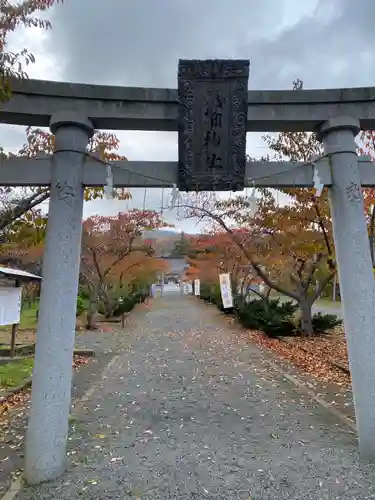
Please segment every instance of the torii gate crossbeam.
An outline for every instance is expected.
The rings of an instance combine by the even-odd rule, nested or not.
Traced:
[[[20,125],[48,127],[51,116],[58,110],[74,110],[89,118],[96,129],[162,131],[178,131],[178,98],[176,89],[125,87],[46,81],[29,79],[25,80],[9,79],[14,97],[0,108],[0,123]],[[365,130],[375,130],[375,87],[301,90],[253,90],[248,92],[248,109],[247,132],[316,131],[317,127],[330,118],[346,116],[359,120],[360,127]]]
[[[314,168],[318,168],[321,183],[328,187],[332,186],[332,174],[327,156],[311,162],[274,162],[259,161],[249,162],[246,168],[245,187],[262,187],[281,188],[285,187],[306,188],[311,188],[315,187],[314,174]],[[177,185],[178,179],[178,162],[138,161],[114,161],[109,163],[112,167],[113,187],[118,188],[171,188]],[[20,157],[0,158],[0,176],[1,185],[8,186],[46,186],[51,184],[53,155],[44,155],[39,158],[24,158]],[[101,187],[107,183],[107,168],[105,163],[93,157],[86,156],[83,166],[83,186],[88,187]],[[375,187],[375,163],[367,156],[358,156],[357,158],[362,187]]]

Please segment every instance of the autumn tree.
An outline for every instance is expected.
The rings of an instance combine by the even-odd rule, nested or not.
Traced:
[[[222,230],[218,229],[209,233],[198,236],[191,240],[190,245],[190,249],[187,260],[189,265],[187,276],[199,277],[203,282],[217,285],[219,273],[231,273],[232,285],[236,291],[244,281],[249,284],[251,275],[249,267],[246,263],[232,239],[230,234]]]
[[[161,234],[157,232],[146,233],[145,242],[148,245],[153,249],[155,255],[161,257],[171,257],[177,245],[181,238],[178,233],[173,233],[168,231],[166,234]]]
[[[35,274],[41,274],[44,243],[46,233],[47,217],[41,210],[33,210],[28,212],[22,217],[6,228],[3,233],[3,241],[0,245],[0,263],[11,267],[20,268]]]
[[[222,259],[224,254],[230,252],[233,261],[231,273],[236,270],[235,262],[241,268],[251,267],[251,275],[257,275],[269,288],[298,302],[302,318],[302,331],[306,334],[313,334],[311,311],[312,304],[317,299],[328,282],[333,278],[335,270],[332,252],[331,230],[329,215],[322,212],[323,198],[319,201],[310,197],[310,193],[289,190],[290,202],[284,206],[279,206],[275,193],[267,189],[262,189],[258,209],[254,215],[250,215],[250,203],[246,198],[240,197],[219,201],[212,207],[200,207],[195,209],[211,220],[216,231],[225,232],[230,238],[231,244],[227,243],[219,250],[215,247],[216,259]],[[326,275],[318,284],[316,280],[316,271],[326,269]]]
[[[375,268],[375,188],[362,188],[364,200],[365,213],[367,218],[368,225],[370,249],[373,266]],[[369,157],[373,161],[375,161],[375,131],[361,131],[358,138],[358,151],[360,155]]]
[[[3,241],[0,245],[0,265],[24,270],[37,275],[41,275],[42,270],[43,251],[47,217],[38,210],[28,212],[25,216],[6,228]],[[22,288],[23,304],[35,302],[39,296],[40,290],[40,282],[30,282],[25,284]]]
[[[39,209],[34,210],[37,206],[48,198],[48,192],[44,190],[31,190],[20,188],[16,189],[0,187],[0,220],[1,242],[0,257],[3,262],[13,263],[18,262],[18,266],[30,267],[34,252],[26,248],[33,244],[38,246],[45,233],[45,219],[41,214]],[[21,27],[47,29],[51,28],[50,21],[41,18],[36,15],[49,9],[55,4],[64,2],[61,0],[24,0],[15,3],[8,0],[0,0],[0,102],[9,99],[11,95],[11,78],[27,78],[27,74],[24,68],[35,61],[34,56],[25,48],[18,52],[8,51],[8,43],[9,35]],[[0,160],[7,156],[0,146]],[[40,247],[35,253],[40,254]]]
[[[310,336],[313,332],[311,308],[313,304],[336,273],[330,214],[327,194],[325,190],[318,198],[314,189],[297,189],[293,187],[276,191],[265,188],[259,189],[260,201],[255,214],[252,213],[251,201],[247,197],[240,196],[194,207],[190,206],[190,215],[209,218],[216,228],[229,234],[237,247],[237,257],[239,261],[244,258],[259,278],[270,288],[297,301],[301,311],[303,333]],[[322,155],[322,149],[314,134],[298,132],[296,133],[282,133],[275,136],[265,136],[264,139],[276,160],[311,162],[313,157]],[[289,201],[283,205],[278,203],[278,192],[286,196]],[[294,84],[294,89],[300,89],[303,83],[297,80]],[[318,270],[320,281],[316,282]]]
[[[29,212],[38,209],[39,205],[49,199],[50,190],[49,186],[33,188],[32,187],[18,188],[0,188],[0,231],[4,236],[6,228],[18,220],[24,220],[24,216]],[[26,131],[26,142],[18,152],[16,156],[32,158],[42,154],[53,155],[54,147],[54,135],[50,133],[37,128],[28,127]],[[100,155],[102,161],[126,160],[126,158],[118,153],[120,145],[117,136],[111,133],[106,132],[96,131],[89,142],[87,153]],[[86,188],[85,193],[85,200],[87,201],[103,197],[104,192],[103,188]],[[127,199],[131,197],[129,192],[123,189],[115,189],[113,195],[119,199]],[[8,156],[15,156],[11,154]]]
[[[149,293],[152,283],[156,282],[158,275],[162,272],[166,273],[169,269],[168,262],[164,259],[153,256],[147,247],[144,249],[132,252],[124,259],[120,267],[119,275],[115,268],[109,277],[110,284],[118,289],[119,293],[123,295],[130,294]]]
[[[184,232],[181,232],[180,238],[176,240],[170,254],[171,257],[178,258],[183,258],[188,255],[190,248],[190,239],[186,236]]]
[[[51,23],[47,20],[40,18],[36,14],[49,9],[55,4],[59,3],[63,3],[63,0],[22,0],[16,3],[8,0],[0,0],[0,102],[9,99],[11,92],[11,78],[26,78],[27,74],[24,67],[35,62],[34,56],[25,48],[18,52],[12,52],[8,50],[8,40],[9,34],[14,32],[19,27],[49,29],[51,28]]]
[[[50,29],[52,24],[48,21],[37,16],[35,14],[49,9],[55,4],[64,2],[61,0],[25,0],[15,3],[5,0],[0,0],[0,102],[9,99],[11,95],[11,78],[27,78],[27,74],[24,68],[35,61],[34,55],[25,48],[18,52],[14,52],[7,50],[9,34],[14,32],[18,27]]]
[[[48,201],[50,192],[48,186],[35,188],[12,188],[6,187],[0,188],[0,263],[12,267],[24,269],[32,273],[41,274],[44,245],[48,218],[48,214],[40,209],[41,204]],[[36,128],[28,128],[26,132],[27,141],[17,154],[29,158],[44,154],[51,154],[54,149],[54,135]],[[90,140],[88,151],[94,154],[99,154],[103,161],[123,160],[127,158],[118,154],[119,140],[114,134],[97,131]],[[85,200],[89,200],[103,197],[103,188],[85,188]],[[116,189],[113,195],[119,199],[130,199],[130,193],[124,190]]]
[[[150,210],[140,210],[134,209],[127,212],[121,213],[114,217],[105,217],[97,216],[87,219],[83,225],[83,233],[81,263],[81,278],[88,288],[90,297],[90,306],[88,316],[88,326],[92,327],[92,318],[96,311],[98,298],[100,298],[107,316],[111,315],[115,305],[108,291],[116,279],[119,286],[123,285],[124,279],[130,273],[134,273],[135,268],[140,267],[145,264],[145,257],[152,258],[153,252],[148,245],[145,245],[142,236],[143,231],[157,229],[167,225],[162,219],[160,213]]]

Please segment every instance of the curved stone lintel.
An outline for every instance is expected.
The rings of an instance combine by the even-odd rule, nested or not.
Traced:
[[[5,123],[32,126],[49,126],[51,116],[58,110],[73,109],[90,119],[97,129],[128,130],[177,131],[178,113],[177,90],[171,89],[120,87],[33,80],[13,80],[11,84],[13,91],[13,98],[0,107],[0,123]],[[306,131],[315,131],[318,126],[330,119],[343,115],[358,119],[362,129],[375,129],[375,87],[363,88],[304,90],[298,91],[290,90],[248,91],[248,115],[247,130],[251,132]]]

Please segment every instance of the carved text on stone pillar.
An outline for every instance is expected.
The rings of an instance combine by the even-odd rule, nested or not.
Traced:
[[[182,60],[179,64],[178,83],[179,107],[179,189],[186,191],[221,190],[243,190],[245,174],[246,156],[247,92],[249,70],[249,61],[235,60],[224,60],[190,61]]]
[[[349,201],[354,202],[358,202],[361,198],[361,191],[360,186],[356,183],[351,181],[346,189],[346,191]]]
[[[72,204],[72,200],[75,196],[75,194],[72,186],[70,186],[66,181],[62,183],[58,182],[57,182],[55,186],[58,191],[58,199],[67,203],[67,204],[71,206]]]

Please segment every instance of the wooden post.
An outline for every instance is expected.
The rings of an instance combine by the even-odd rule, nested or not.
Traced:
[[[10,353],[10,357],[14,357],[15,355],[16,340],[17,326],[18,326],[17,324],[13,324],[12,326],[11,339]]]

